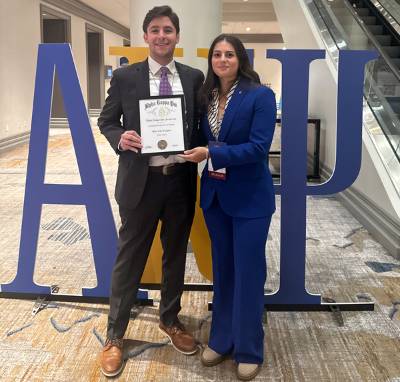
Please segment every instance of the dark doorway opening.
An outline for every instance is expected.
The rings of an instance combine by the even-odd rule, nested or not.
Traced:
[[[87,100],[89,112],[91,116],[99,113],[104,103],[104,84],[105,80],[104,67],[104,39],[102,30],[86,23],[86,35],[87,57]]]
[[[69,16],[50,8],[41,5],[41,41],[44,43],[71,43],[71,20]],[[54,80],[51,116],[52,120],[58,120],[65,119],[66,115],[59,81],[57,72],[56,70]]]

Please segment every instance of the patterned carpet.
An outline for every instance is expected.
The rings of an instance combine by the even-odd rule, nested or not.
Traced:
[[[264,317],[265,341],[265,364],[255,381],[400,381],[400,262],[389,256],[384,250],[336,199],[311,197],[308,200],[306,285],[308,290],[339,302],[376,301],[375,312],[347,312],[337,315],[327,312],[266,312]],[[108,306],[65,302],[50,303],[33,316],[34,301],[0,299],[0,381],[100,381],[105,379],[100,372],[97,359],[104,338]],[[34,277],[36,284],[57,285],[61,294],[80,294],[82,287],[95,287],[96,281],[85,209],[81,206],[44,205],[42,211],[41,226]],[[125,348],[126,366],[118,381],[235,381],[234,364],[231,359],[213,368],[202,368],[198,355],[188,357],[176,352],[157,329],[159,292],[151,291],[149,295],[155,299],[155,307],[135,307],[126,335]],[[0,220],[0,283],[10,282],[16,275],[27,157],[27,144],[0,156],[1,211]],[[63,131],[51,136],[48,154],[46,183],[81,183],[70,137]],[[206,302],[211,300],[211,292],[184,292],[181,319],[195,335],[200,344],[206,344],[211,321]],[[265,289],[273,291],[279,287],[279,198],[278,209],[273,219],[267,249],[268,277]],[[97,146],[116,222],[118,218],[116,205],[113,199],[116,159],[104,138],[95,131]],[[198,270],[193,254],[188,253],[186,282],[207,282]]]

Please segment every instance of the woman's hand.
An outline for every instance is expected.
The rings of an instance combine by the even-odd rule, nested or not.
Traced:
[[[204,147],[197,147],[192,149],[184,151],[184,154],[179,154],[179,156],[187,161],[198,163],[208,158],[208,148]]]

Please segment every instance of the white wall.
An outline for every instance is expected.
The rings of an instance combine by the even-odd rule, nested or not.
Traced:
[[[281,93],[281,64],[279,61],[272,59],[266,59],[266,50],[271,49],[282,49],[284,45],[281,43],[277,44],[268,43],[270,44],[254,43],[247,43],[243,45],[245,45],[246,49],[254,49],[254,70],[258,73],[263,84],[269,84],[269,85],[275,93],[277,101],[279,101]]]
[[[87,106],[87,64],[86,41],[86,25],[87,21],[72,14],[71,19],[71,40],[72,50],[80,84],[85,102]],[[104,34],[104,65],[112,65],[113,69],[117,69],[119,62],[119,57],[109,55],[109,46],[123,46],[123,37],[102,28],[95,24],[89,23],[91,25],[103,30]],[[105,80],[105,97],[111,80]],[[57,9],[57,7],[50,6],[52,8]],[[60,10],[60,12],[67,13],[64,11]]]
[[[104,64],[107,65],[111,65],[114,71],[119,65],[119,57],[115,56],[110,56],[108,52],[109,52],[109,47],[114,46],[123,46],[123,38],[120,36],[112,32],[105,30],[104,33]],[[107,91],[110,85],[110,80],[105,80],[105,98],[107,95]]]
[[[73,15],[71,17],[71,44],[74,61],[76,69],[86,106],[87,106],[87,55],[86,51],[85,20],[82,19]]]
[[[38,45],[41,41],[40,32],[40,0],[0,0],[0,49],[3,58],[0,63],[0,81],[2,88],[0,95],[0,139],[11,137],[30,130]],[[71,29],[72,49],[74,60],[84,99],[87,105],[87,70],[85,20],[71,14]],[[104,30],[104,56],[105,64],[112,65],[115,69],[118,58],[113,56],[109,56],[108,51],[109,46],[123,46],[123,38],[109,31]],[[65,14],[69,13],[44,3],[46,7],[58,10]]]
[[[0,1],[0,49],[2,56],[0,63],[0,82],[1,86],[0,99],[0,139],[19,134],[30,130],[35,75],[37,55],[37,45],[40,40],[40,21],[39,1],[14,0],[12,1]]]
[[[310,67],[309,90],[309,118],[316,118],[321,120],[321,146],[320,159],[321,163],[331,169],[335,168],[336,146],[336,117],[337,87],[334,79],[330,71],[326,60],[316,60],[311,63]],[[318,44],[305,17],[302,9],[297,1],[289,0],[274,0],[274,7],[279,23],[286,48],[289,49],[324,49],[324,47]]]

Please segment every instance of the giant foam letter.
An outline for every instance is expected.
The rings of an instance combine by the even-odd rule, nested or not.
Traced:
[[[367,62],[377,57],[376,52],[364,51],[340,51],[339,58],[338,86],[337,129],[336,163],[333,175],[326,183],[315,186],[307,186],[306,178],[307,154],[307,132],[309,65],[313,60],[325,58],[325,50],[268,50],[267,57],[279,60],[282,64],[282,116],[281,159],[281,185],[276,187],[277,193],[281,194],[281,243],[280,288],[275,294],[266,296],[265,303],[280,304],[320,304],[320,296],[308,293],[305,287],[306,207],[306,195],[323,195],[336,193],[344,190],[354,182],[359,172],[361,163],[362,123],[362,107],[364,68]]]
[[[17,275],[12,282],[1,286],[3,292],[51,294],[49,286],[40,286],[34,283],[33,278],[42,206],[44,204],[65,204],[86,206],[95,267],[98,284],[94,289],[83,289],[83,296],[108,296],[109,292],[111,271],[115,259],[117,235],[105,184],[92,133],[74,64],[69,44],[41,44],[39,48],[35,87],[30,142],[19,254]],[[82,185],[44,184],[45,173],[54,72],[57,70],[78,164]]]

